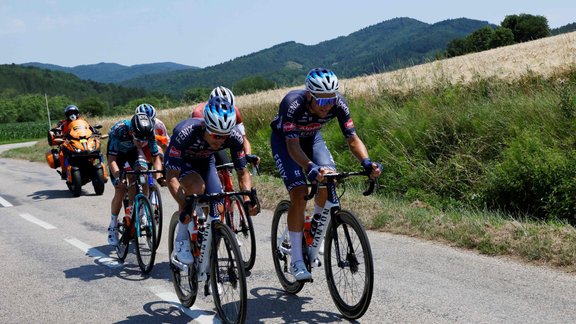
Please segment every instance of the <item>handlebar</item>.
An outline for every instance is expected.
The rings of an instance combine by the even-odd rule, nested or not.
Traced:
[[[256,170],[256,174],[260,176],[260,173],[259,164],[257,164],[258,158],[256,155],[251,154],[246,156],[247,162],[253,165],[253,166]],[[234,165],[231,161],[230,163],[220,164],[222,165],[217,165],[216,168],[217,170],[226,169],[234,169]]]
[[[250,190],[241,191],[235,192],[225,192],[206,194],[193,194],[185,197],[186,205],[183,211],[193,211],[196,207],[196,203],[207,203],[212,201],[221,199],[225,197],[236,196],[240,197],[243,196],[249,196],[250,200],[248,203],[253,206],[259,205],[259,200],[257,195],[257,191],[254,187]]]
[[[364,176],[368,177],[369,184],[367,190],[363,192],[363,196],[367,196],[373,193],[378,179],[370,179],[369,177],[371,172],[367,171],[363,171],[359,172],[350,172],[332,173],[324,174],[324,178],[328,181],[333,182],[347,178],[353,176]],[[321,184],[316,182],[309,185],[311,188],[309,194],[305,196],[305,200],[309,200],[315,197],[316,193],[317,195],[318,188]]]

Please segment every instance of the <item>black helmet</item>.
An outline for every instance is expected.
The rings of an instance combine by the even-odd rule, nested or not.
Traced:
[[[148,140],[154,137],[154,124],[148,115],[144,113],[138,113],[133,116],[130,123],[130,129],[134,137],[139,140]]]
[[[68,105],[65,109],[65,115],[68,120],[76,120],[79,114],[79,110],[77,106],[73,105]],[[74,117],[70,117],[73,116],[74,114]]]

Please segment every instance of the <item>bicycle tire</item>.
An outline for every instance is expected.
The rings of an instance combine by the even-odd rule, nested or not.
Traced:
[[[286,253],[280,250],[279,244],[289,249],[290,247],[290,240],[288,232],[287,221],[288,210],[290,206],[290,202],[286,200],[282,200],[277,206],[275,210],[272,222],[271,233],[272,257],[276,274],[284,290],[292,294],[296,294],[302,290],[305,283],[297,281],[292,275],[289,270],[290,266],[290,253]],[[304,243],[303,248],[306,246]]]
[[[332,218],[326,230],[326,239],[324,245],[324,260],[327,283],[332,299],[343,316],[349,319],[356,319],[361,317],[367,310],[370,304],[373,291],[374,275],[372,253],[367,235],[362,225],[352,213],[341,209]],[[336,239],[338,243],[342,262],[338,265],[335,246]],[[338,287],[341,281],[344,287]],[[354,253],[349,253],[352,246]]]
[[[178,267],[170,263],[172,278],[172,282],[177,296],[183,306],[189,308],[194,304],[197,296],[198,288],[198,283],[196,280],[195,269],[193,265],[190,266],[188,272],[181,271]],[[169,234],[168,249],[170,262],[171,262],[175,244],[177,226],[179,222],[179,213],[177,210],[172,216],[169,225]]]
[[[251,216],[240,198],[236,196],[232,196],[230,199],[230,209],[226,211],[226,223],[235,235],[239,245],[244,265],[245,270],[248,271],[254,267],[256,256],[256,241],[254,228]]]
[[[129,245],[131,237],[130,236],[130,229],[126,227],[126,225],[124,221],[118,224],[118,228],[119,238],[118,245],[115,247],[119,262],[123,262],[124,261],[128,253]]]
[[[155,232],[156,236],[156,244],[155,249],[157,249],[160,243],[161,238],[162,234],[163,222],[163,213],[162,200],[159,185],[155,184],[149,187],[149,200],[153,208],[153,212],[155,219],[155,224],[156,228]],[[157,195],[155,199],[156,203],[151,203],[155,200],[152,198],[154,194]]]
[[[214,236],[211,256],[210,277],[213,298],[218,315],[223,323],[244,323],[246,318],[247,298],[247,292],[246,279],[243,260],[234,234],[227,225],[220,223],[214,223]]]
[[[150,273],[154,265],[156,250],[155,220],[152,211],[152,207],[147,197],[140,195],[136,198],[134,206],[132,221],[140,227],[136,229],[135,233],[136,243],[135,247],[137,259],[140,268],[143,273],[146,274]],[[135,221],[137,217],[139,221]]]

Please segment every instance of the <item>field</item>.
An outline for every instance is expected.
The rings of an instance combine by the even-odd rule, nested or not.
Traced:
[[[0,144],[19,142],[38,139],[46,137],[48,127],[47,123],[29,122],[25,122],[21,123],[8,123],[0,124]]]

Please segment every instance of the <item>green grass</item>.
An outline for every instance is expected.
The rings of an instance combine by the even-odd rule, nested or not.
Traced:
[[[13,143],[23,142],[40,139],[42,138],[46,138],[47,130],[48,128],[47,123],[33,122],[22,122],[18,123],[0,123],[0,144]]]

